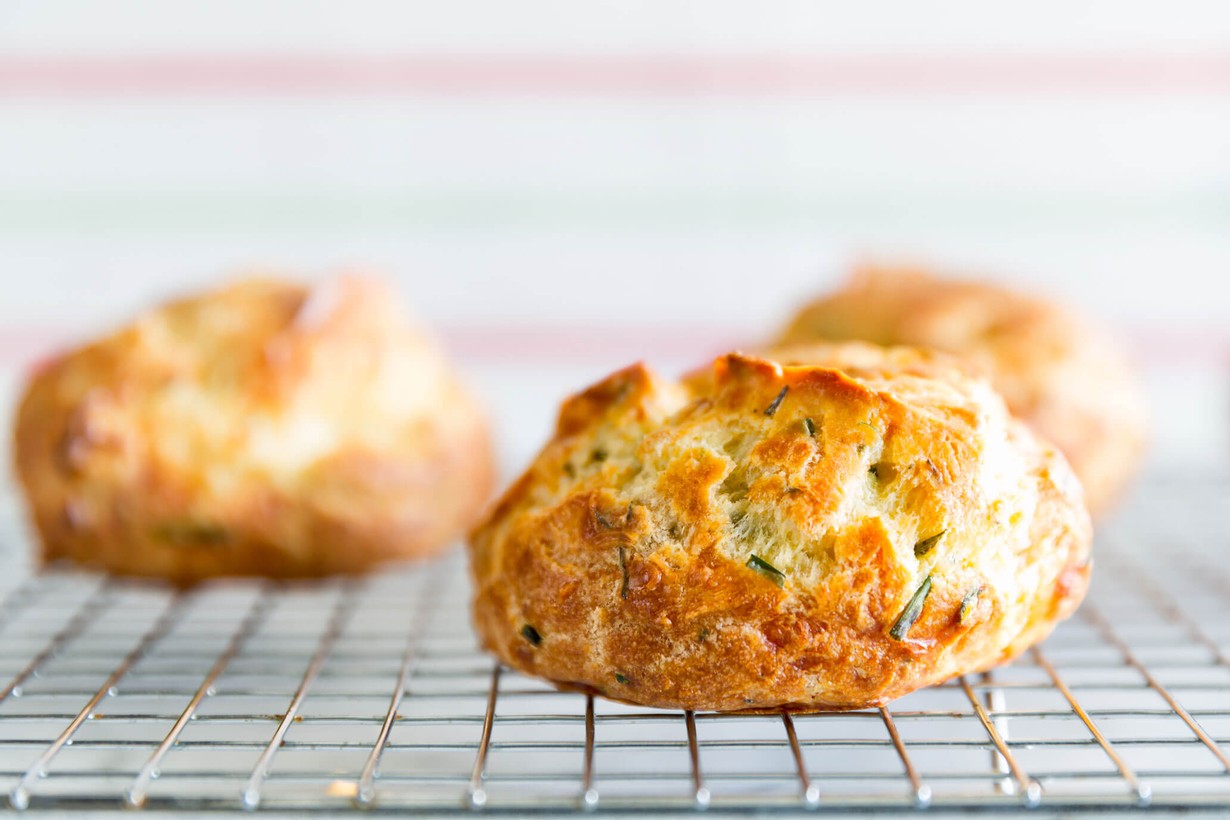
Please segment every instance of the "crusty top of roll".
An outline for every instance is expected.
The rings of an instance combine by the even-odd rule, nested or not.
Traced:
[[[249,279],[152,309],[110,335],[61,356],[35,375],[19,408],[15,447],[19,470],[49,559],[66,557],[121,572],[166,577],[186,582],[216,574],[312,575],[362,569],[375,561],[434,551],[467,525],[490,487],[492,471],[484,417],[429,336],[407,319],[391,289],[377,279],[345,277],[312,287],[270,278]],[[449,496],[426,503],[437,492]]]
[[[843,286],[803,307],[774,341],[775,346],[821,341],[861,340],[877,344],[925,346],[959,355],[973,368],[984,373],[1003,396],[1011,411],[1063,451],[1084,485],[1089,506],[1096,512],[1108,508],[1138,467],[1143,454],[1147,425],[1144,399],[1134,374],[1109,333],[1094,321],[1054,302],[991,283],[942,277],[920,268],[867,266],[858,270]]]
[[[857,707],[882,702],[923,685],[1007,659],[1045,635],[1084,596],[1091,531],[1080,488],[1061,456],[1014,421],[991,386],[944,357],[916,351],[833,345],[809,352],[800,366],[734,353],[681,383],[664,380],[640,364],[622,370],[564,402],[552,440],[472,536],[477,625],[486,645],[509,664],[531,673],[648,705],[700,709]],[[903,615],[925,583],[925,601],[903,630]]]

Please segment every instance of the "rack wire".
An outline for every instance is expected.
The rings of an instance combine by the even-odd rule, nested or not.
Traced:
[[[571,810],[860,810],[895,814],[925,807],[984,810],[1042,806],[1057,809],[1230,808],[1230,508],[1225,478],[1196,477],[1150,481],[1130,508],[1099,538],[1094,588],[1086,605],[1047,642],[1010,666],[917,692],[880,709],[838,713],[746,716],[654,710],[556,690],[499,666],[477,649],[468,621],[468,586],[462,556],[371,577],[302,584],[228,581],[185,592],[67,572],[7,573],[0,608],[0,776],[14,808],[157,808],[339,811],[345,809],[525,812]]]

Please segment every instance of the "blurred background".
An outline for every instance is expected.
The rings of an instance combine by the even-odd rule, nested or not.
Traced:
[[[249,271],[281,271],[309,278],[355,268],[395,277],[417,314],[436,328],[496,409],[509,470],[537,447],[563,394],[637,357],[669,370],[766,334],[805,298],[835,283],[859,259],[920,261],[1050,294],[1111,322],[1137,355],[1152,390],[1157,467],[1222,464],[1230,451],[1227,369],[1230,355],[1230,4],[1189,0],[990,4],[982,2],[544,2],[357,0],[346,2],[0,2],[0,390],[5,424],[22,370],[60,344],[106,328],[160,298]]]

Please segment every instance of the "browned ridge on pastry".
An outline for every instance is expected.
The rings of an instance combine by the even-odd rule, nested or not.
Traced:
[[[283,281],[252,280],[163,306],[106,338],[65,354],[33,378],[19,407],[15,435],[17,467],[42,544],[44,560],[66,559],[118,573],[163,578],[184,584],[219,575],[309,576],[365,570],[377,562],[436,553],[472,523],[492,484],[493,469],[485,418],[430,340],[406,321],[389,289],[372,280],[346,278],[311,288]]]
[[[651,706],[704,710],[856,708],[885,702],[914,689],[1006,661],[1044,637],[1083,598],[1089,577],[1091,528],[1078,483],[1061,455],[1012,418],[991,386],[941,355],[860,345],[828,345],[806,353],[816,364],[794,366],[734,353],[681,383],[663,380],[640,364],[621,370],[564,403],[553,438],[471,536],[476,625],[485,646],[509,666],[556,682]]]
[[[1144,397],[1133,372],[1107,332],[1091,320],[1052,303],[988,283],[941,278],[914,268],[872,267],[859,270],[843,287],[806,305],[777,337],[778,346],[825,340],[861,340],[879,344],[925,346],[957,354],[987,375],[1013,412],[1041,436],[1059,446],[1082,482],[1090,508],[1097,514],[1109,508],[1139,468],[1145,448],[1147,422]]]

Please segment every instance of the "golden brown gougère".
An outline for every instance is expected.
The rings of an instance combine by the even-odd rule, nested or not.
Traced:
[[[395,296],[378,281],[349,277],[312,287],[271,279],[247,280],[152,310],[117,332],[60,356],[32,377],[19,407],[15,432],[16,464],[46,561],[67,560],[116,573],[159,578],[186,585],[218,575],[312,576],[363,571],[380,562],[437,553],[472,524],[492,486],[493,468],[486,419],[433,343],[401,314]]]
[[[514,669],[569,686],[648,706],[703,710],[855,708],[883,703],[920,687],[1004,662],[1040,640],[1077,606],[1088,588],[1091,528],[1079,485],[1061,454],[1012,418],[990,384],[937,353],[833,344],[805,351],[806,366],[732,353],[681,382],[662,379],[640,364],[623,369],[564,402],[553,437],[471,536],[475,623],[485,647]]]

